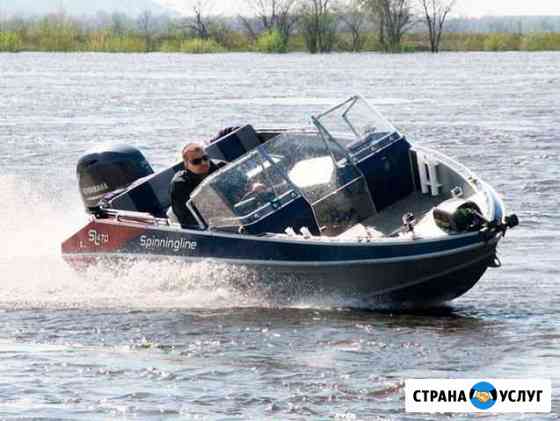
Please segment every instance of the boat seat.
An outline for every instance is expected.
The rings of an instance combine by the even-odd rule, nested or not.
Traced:
[[[257,133],[251,125],[245,125],[221,137],[214,141],[204,149],[210,158],[220,160],[231,162],[253,149],[257,147],[260,143]]]
[[[166,210],[170,206],[169,187],[172,179],[176,172],[184,168],[183,162],[179,162],[173,166],[136,181],[124,192],[115,196],[108,200],[109,206],[114,209],[135,211],[140,212],[146,212],[158,217],[166,217]]]

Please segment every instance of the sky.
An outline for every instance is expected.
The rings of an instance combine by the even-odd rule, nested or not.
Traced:
[[[457,0],[454,16],[477,17],[488,15],[510,16],[527,15],[553,15],[560,16],[560,0]],[[251,8],[247,6],[249,0],[204,0],[214,5],[211,8],[211,14],[222,14],[227,15],[250,14]],[[186,11],[188,14],[192,9],[192,4],[200,0],[157,0],[158,2],[172,7],[180,11]]]
[[[458,13],[464,16],[470,16],[477,17],[487,15],[560,15],[560,0],[458,0],[456,8]]]

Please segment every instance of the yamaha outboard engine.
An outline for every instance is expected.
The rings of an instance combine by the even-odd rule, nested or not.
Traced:
[[[86,210],[90,213],[97,213],[100,201],[107,193],[126,187],[138,179],[152,174],[153,170],[143,155],[137,148],[126,145],[108,145],[94,148],[86,152],[79,160],[77,166],[77,173],[80,191]]]

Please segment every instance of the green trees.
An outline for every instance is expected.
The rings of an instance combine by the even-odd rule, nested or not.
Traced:
[[[67,52],[80,50],[80,41],[81,31],[78,25],[73,22],[63,14],[58,14],[45,17],[41,19],[35,29],[34,37],[39,51],[58,51]]]
[[[246,0],[248,4],[253,10],[255,15],[254,19],[250,19],[245,17],[240,17],[240,21],[248,33],[248,37],[255,42],[255,46],[258,51],[274,53],[282,53],[287,52],[289,42],[299,18],[295,8],[298,6],[299,0]]]
[[[186,40],[181,43],[179,48],[179,52],[196,54],[213,53],[218,53],[227,51],[223,47],[214,40],[209,39],[193,38],[195,39]]]
[[[301,17],[301,29],[307,50],[311,53],[323,53],[332,51],[334,47],[336,38],[336,19],[332,11],[328,0],[309,0],[302,6]]]
[[[521,33],[521,23],[517,28],[502,27],[490,32],[469,33],[450,32],[440,39],[445,15],[433,14],[433,5],[451,0],[426,0],[431,21],[435,26],[431,32],[418,24],[411,31],[407,0],[345,0],[334,7],[329,0],[257,0],[270,7],[249,21],[242,21],[243,28],[231,18],[210,17],[201,13],[198,18],[170,18],[144,13],[137,19],[117,14],[105,15],[103,19],[79,19],[70,17],[62,12],[38,18],[14,18],[0,20],[0,52],[39,51],[152,52],[213,53],[231,51],[256,51],[266,53],[285,53],[291,51],[307,51],[313,53],[326,53],[332,51],[391,51],[398,52],[421,51],[527,51],[560,50],[560,32],[535,32]]]
[[[378,42],[386,51],[393,52],[401,52],[403,48],[401,44],[403,37],[410,29],[414,21],[413,17],[412,0],[362,0],[364,6],[372,18],[375,22],[378,29]]]
[[[131,35],[122,35],[113,33],[109,28],[105,30],[93,32],[88,34],[84,50],[96,52],[109,52],[113,53],[124,52],[145,52],[146,48],[145,39]]]
[[[541,51],[545,50],[550,51],[560,51],[560,33],[535,33],[533,34],[528,34],[522,38],[520,48],[528,51]]]
[[[488,35],[483,43],[483,47],[485,51],[510,51],[519,50],[521,38],[521,36],[517,34],[494,33]]]
[[[18,34],[14,32],[0,32],[0,52],[16,52],[22,50],[22,41]]]
[[[277,30],[272,30],[272,31],[263,33],[257,38],[256,43],[256,47],[257,51],[261,52],[270,53],[286,53],[288,50],[287,42],[280,32]]]

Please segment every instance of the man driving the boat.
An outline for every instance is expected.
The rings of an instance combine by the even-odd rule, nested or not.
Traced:
[[[170,187],[170,194],[172,210],[183,228],[193,228],[198,227],[198,223],[186,205],[186,204],[195,188],[209,175],[226,165],[225,161],[210,160],[202,146],[196,143],[189,143],[182,149],[182,155],[185,169],[176,173],[171,182]]]

